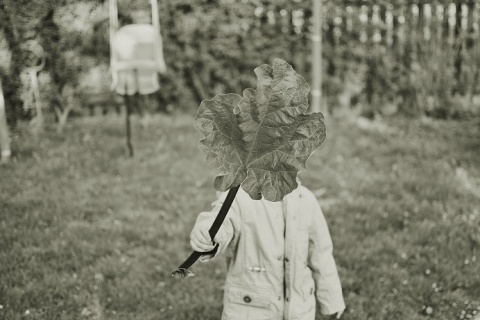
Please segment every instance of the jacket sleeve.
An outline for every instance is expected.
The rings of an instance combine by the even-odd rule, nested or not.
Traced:
[[[312,221],[309,232],[309,251],[308,264],[313,273],[316,290],[316,297],[320,305],[322,314],[327,315],[333,314],[345,310],[345,304],[342,292],[342,289],[335,261],[332,253],[333,249],[332,241],[324,215],[315,197],[312,195],[311,199]]]
[[[237,199],[235,199],[232,204],[222,225],[214,238],[215,242],[220,246],[215,254],[208,255],[204,255],[199,258],[199,261],[205,262],[215,257],[219,254],[225,252],[235,235],[235,229],[238,224],[240,211]],[[228,192],[217,193],[218,198],[212,203],[212,210],[207,212],[201,212],[197,218],[193,229],[205,226],[205,225],[210,228],[220,210],[220,209],[224,202]]]

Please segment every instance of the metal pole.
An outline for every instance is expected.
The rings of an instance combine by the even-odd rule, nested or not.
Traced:
[[[322,0],[313,0],[314,25],[312,39],[312,44],[313,49],[312,56],[312,88],[311,92],[312,98],[312,103],[311,110],[314,112],[318,112],[322,111],[326,114],[326,110],[322,110],[321,104],[322,96],[322,49],[321,45],[322,41],[322,19],[321,15],[322,11]]]
[[[126,75],[125,80],[125,88],[124,97],[126,112],[126,141],[128,152],[130,157],[133,157],[134,155],[133,147],[131,141],[131,126],[130,122],[131,106],[131,97],[129,96],[128,87],[128,78]],[[135,76],[136,78],[136,69],[134,69]]]
[[[131,107],[130,102],[131,104],[131,96],[130,98],[128,94],[125,95],[126,105],[126,142],[130,158],[134,156],[133,147],[131,141],[131,126],[130,121]]]

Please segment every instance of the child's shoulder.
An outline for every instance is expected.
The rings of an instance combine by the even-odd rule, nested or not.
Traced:
[[[303,185],[299,185],[297,189],[295,190],[302,199],[307,200],[313,201],[314,199],[316,202],[316,198],[312,191],[308,188]]]

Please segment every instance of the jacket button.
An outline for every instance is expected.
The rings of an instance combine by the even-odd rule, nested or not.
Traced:
[[[287,258],[284,259],[286,260],[284,261],[289,262],[289,259]]]
[[[278,259],[280,261],[284,258],[281,256],[279,256]]]
[[[251,298],[248,296],[244,296],[243,300],[244,300],[245,303],[250,303],[251,302]]]
[[[286,301],[289,302],[289,297],[288,298],[287,296]]]

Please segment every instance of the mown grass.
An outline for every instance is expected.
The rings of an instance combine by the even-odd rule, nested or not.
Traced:
[[[176,114],[156,117],[150,127],[144,128],[134,119],[135,159],[126,158],[123,118],[90,118],[71,122],[61,137],[51,128],[37,141],[21,128],[13,143],[15,161],[0,168],[0,319],[219,319],[222,307],[222,290],[225,268],[223,260],[194,265],[195,277],[178,283],[169,276],[190,251],[188,242],[190,229],[199,211],[209,208],[215,194],[212,185],[215,172],[208,167],[196,146],[199,136],[192,127],[192,116]],[[343,319],[462,319],[480,312],[480,135],[475,127],[466,122],[432,121],[396,119],[372,123],[330,119],[327,124],[328,137],[321,149],[312,156],[302,177],[303,183],[318,195],[330,227],[335,247],[335,254],[348,307]]]

